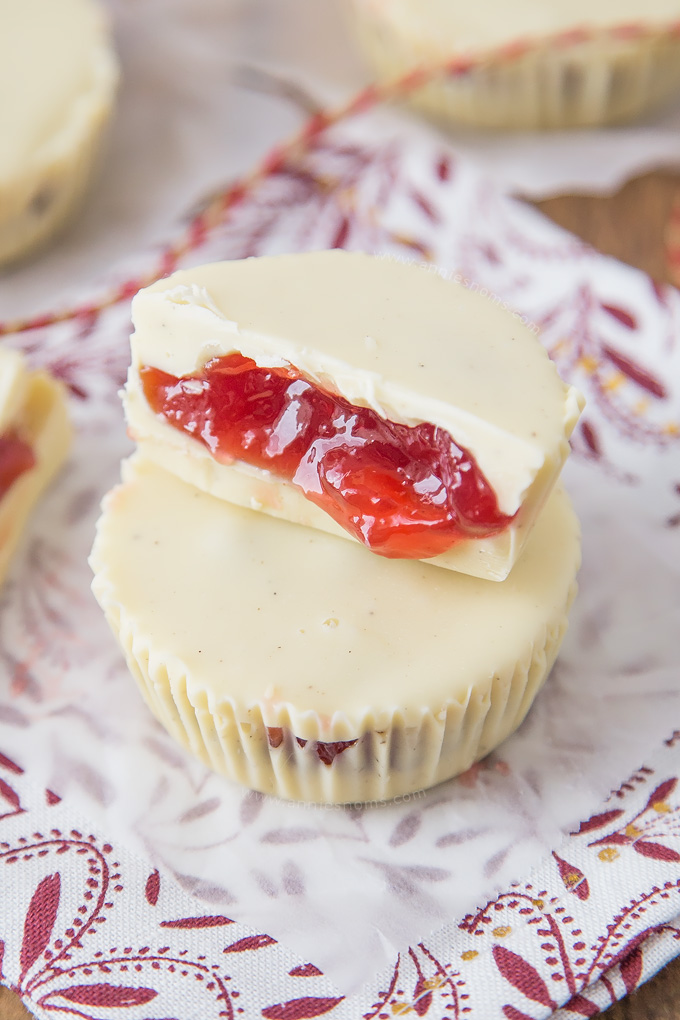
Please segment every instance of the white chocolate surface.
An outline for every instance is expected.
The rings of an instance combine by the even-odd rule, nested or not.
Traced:
[[[99,0],[0,0],[0,143],[0,265],[17,260],[50,238],[69,216],[87,188],[97,156],[101,134],[111,111],[118,79],[118,68],[110,37],[108,20]]]
[[[25,402],[28,388],[29,377],[24,360],[19,351],[4,347],[0,347],[0,434],[7,431],[17,419]]]
[[[577,28],[598,29],[634,23],[661,27],[680,19],[680,3],[676,0],[650,0],[649,4],[636,0],[576,0],[568,3],[563,0],[516,0],[511,4],[492,2],[465,3],[460,0],[353,0],[356,7],[369,12],[389,26],[416,51],[421,47],[430,60],[437,53],[443,58],[454,53],[469,53],[488,49],[521,38],[538,38]]]
[[[71,428],[67,412],[65,390],[61,384],[44,372],[30,372],[18,352],[0,346],[0,434],[13,430],[31,446],[35,460],[34,466],[19,476],[0,499],[0,583],[4,580],[13,553],[20,539],[32,508],[63,462],[71,443]]]
[[[181,377],[201,369],[209,359],[237,350],[262,365],[291,364],[308,377],[357,404],[369,406],[388,419],[413,424],[427,420],[445,429],[473,455],[496,494],[501,511],[511,516],[521,509],[512,527],[490,539],[462,542],[436,560],[441,565],[496,579],[506,577],[568,454],[568,439],[583,405],[576,390],[563,384],[539,342],[510,312],[423,267],[360,254],[334,251],[214,264],[178,273],[139,293],[133,303],[132,362],[125,394],[126,415],[134,438],[142,444],[146,454],[192,483],[224,498],[338,534],[346,534],[293,487],[238,462],[231,468],[215,464],[203,445],[154,416],[145,400],[137,372],[146,364]]]
[[[125,614],[138,639],[148,646],[155,662],[185,672],[192,698],[205,694],[216,712],[229,700],[244,717],[258,704],[270,725],[278,725],[284,705],[303,715],[309,711],[330,722],[337,712],[358,722],[367,710],[391,713],[396,707],[416,719],[424,705],[438,712],[450,701],[466,702],[474,684],[521,662],[545,627],[563,618],[579,561],[579,527],[566,495],[559,489],[538,521],[521,561],[501,586],[418,562],[387,560],[318,532],[223,503],[137,457],[125,465],[125,482],[108,496],[93,555],[96,594],[107,610]]]
[[[103,10],[94,0],[1,0],[0,5],[0,93],[4,98],[0,106],[0,184],[9,182],[48,147],[54,146],[57,136],[69,130],[91,105],[101,102],[101,93],[107,89],[112,72],[107,26]]]
[[[430,786],[464,770],[497,745],[519,725],[550,670],[565,631],[579,559],[579,528],[567,497],[557,489],[539,519],[524,554],[505,584],[497,585],[418,562],[386,560],[325,534],[232,506],[182,482],[138,455],[123,467],[124,483],[107,496],[90,560],[94,573],[93,588],[149,706],[178,742],[215,769],[253,788],[295,799],[340,803],[385,799]],[[321,761],[316,743],[353,742],[330,763]]]

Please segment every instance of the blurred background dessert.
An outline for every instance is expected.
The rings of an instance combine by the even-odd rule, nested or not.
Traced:
[[[67,219],[88,187],[103,130],[109,118],[115,95],[118,72],[105,13],[94,0],[23,0],[19,3],[2,0],[0,14],[0,138],[0,267],[23,257],[51,238]]]
[[[488,128],[533,129],[581,127],[629,122],[660,105],[680,86],[680,5],[674,0],[654,0],[644,5],[637,0],[591,4],[584,0],[546,4],[536,0],[521,0],[510,5],[485,2],[473,5],[447,0],[349,0],[366,53],[381,79],[395,78],[414,69],[442,68],[442,72],[412,95],[413,105],[443,120]]]

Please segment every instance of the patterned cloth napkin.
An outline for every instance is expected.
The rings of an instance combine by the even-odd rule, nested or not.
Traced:
[[[89,293],[69,312],[6,328],[34,362],[47,365],[70,385],[79,440],[72,461],[37,515],[3,597],[0,650],[9,680],[0,694],[0,862],[2,975],[38,1017],[262,1017],[279,1020],[327,1015],[348,1020],[396,1015],[529,1018],[590,1016],[638,984],[677,952],[680,877],[678,706],[677,648],[680,512],[680,296],[597,254],[498,191],[432,134],[394,116],[372,112],[327,127],[314,121],[301,142],[275,152],[248,182],[233,187],[165,251],[140,250],[106,294]],[[540,334],[564,375],[584,389],[589,402],[566,477],[585,528],[581,590],[561,659],[520,733],[458,780],[395,805],[314,810],[239,791],[185,756],[148,716],[89,594],[85,561],[99,498],[116,479],[118,460],[128,449],[116,393],[126,369],[130,295],[140,281],[177,263],[338,245],[424,261],[511,309]]]

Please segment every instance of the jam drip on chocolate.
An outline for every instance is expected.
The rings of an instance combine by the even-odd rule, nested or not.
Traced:
[[[445,551],[462,538],[492,535],[506,527],[511,519],[499,511],[495,494],[471,455],[455,443],[446,431],[429,423],[408,426],[386,420],[371,409],[358,406],[311,383],[293,368],[259,368],[253,360],[236,353],[210,360],[201,372],[179,378],[147,366],[139,371],[145,396],[152,410],[172,425],[203,443],[217,460],[226,463],[239,459],[293,483],[313,502],[375,553],[394,558],[430,558]]]
[[[4,496],[13,484],[21,475],[35,466],[35,458],[30,445],[22,440],[15,432],[11,431],[0,437],[0,499]]]

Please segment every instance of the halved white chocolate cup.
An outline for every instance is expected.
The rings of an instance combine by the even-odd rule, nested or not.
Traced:
[[[356,540],[292,482],[238,456],[228,464],[190,431],[172,426],[173,414],[158,413],[149,403],[142,379],[149,367],[177,378],[199,375],[210,361],[236,352],[270,369],[290,365],[308,382],[387,420],[409,426],[428,423],[445,432],[471,456],[492,490],[501,513],[512,520],[500,529],[451,535],[451,545],[430,561],[447,568],[499,581],[512,569],[569,452],[568,440],[583,405],[576,388],[564,384],[537,338],[512,312],[425,267],[358,253],[327,251],[217,263],[182,271],[139,292],[133,303],[132,359],[123,401],[130,431],[147,458],[215,496],[278,517]]]
[[[17,477],[0,499],[0,584],[4,580],[13,554],[17,546],[32,508],[61,465],[69,449],[72,432],[67,410],[65,388],[45,372],[29,372],[19,352],[8,349],[0,349],[0,436],[11,433],[27,443],[33,453],[34,465]]]

